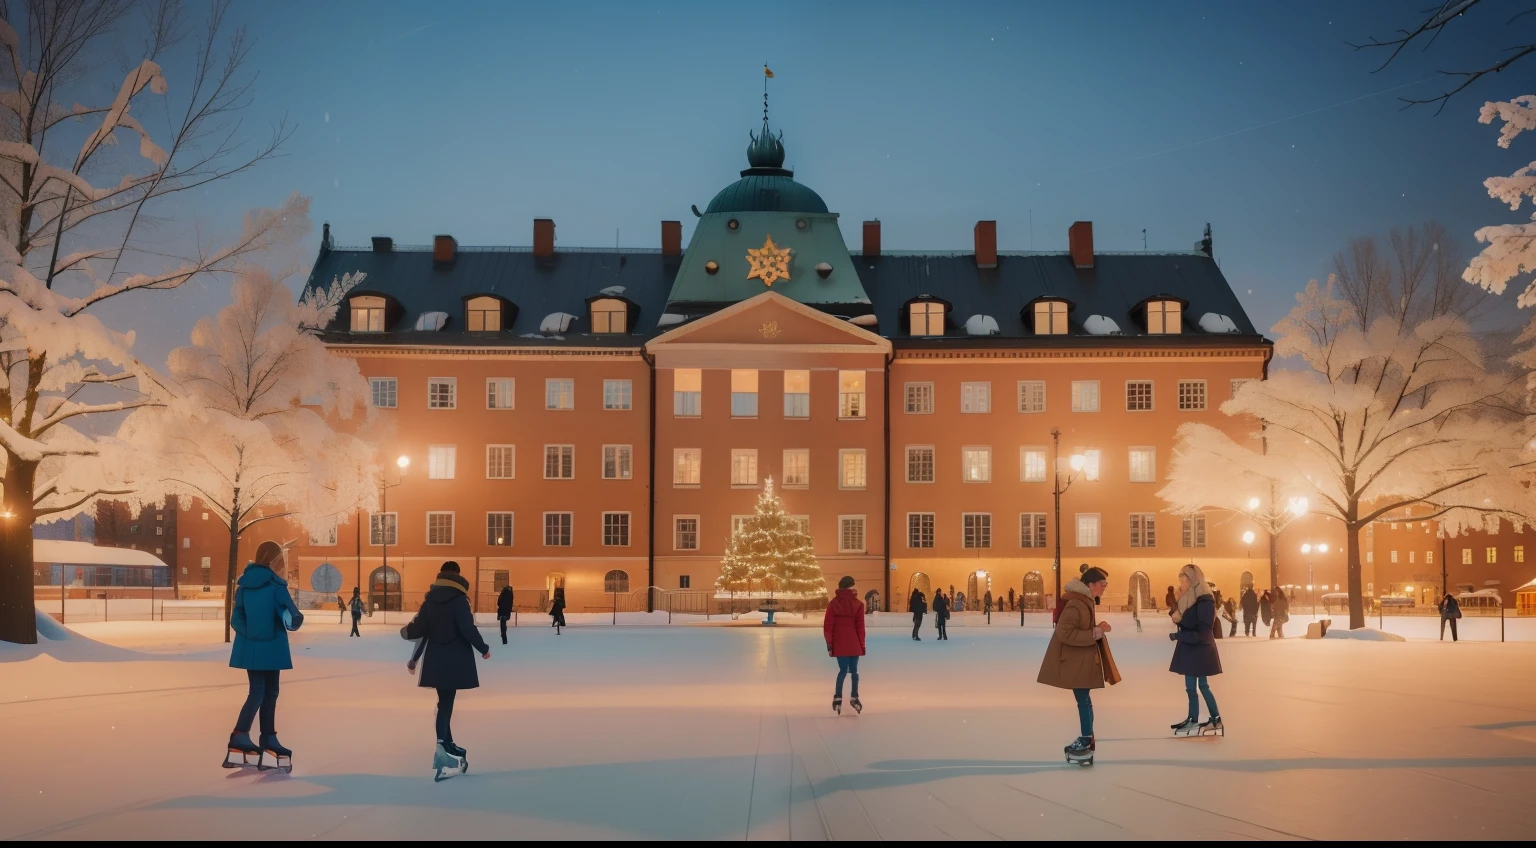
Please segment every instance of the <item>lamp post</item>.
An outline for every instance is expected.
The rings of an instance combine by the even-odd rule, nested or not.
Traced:
[[[388,490],[403,484],[404,475],[410,463],[409,456],[401,455],[396,459],[396,464],[400,471],[400,478],[393,484],[388,484],[382,474],[380,479],[381,497],[381,514],[380,521],[382,553],[382,568],[381,576],[384,587],[383,596],[383,612],[388,613],[388,590],[389,584],[388,577],[389,573],[387,559],[390,530],[388,523],[387,494]],[[398,533],[398,521],[395,521],[395,529]]]
[[[1309,500],[1305,497],[1290,497],[1284,509],[1277,509],[1278,496],[1272,485],[1268,506],[1257,496],[1251,496],[1246,503],[1248,515],[1265,529],[1269,537],[1270,561],[1270,588],[1279,589],[1278,538],[1280,532],[1294,520],[1306,514],[1309,508]],[[1249,531],[1244,534],[1245,545],[1250,543],[1250,538],[1253,534]]]
[[[1312,613],[1315,619],[1315,597],[1313,593],[1314,585],[1314,562],[1313,553],[1324,554],[1328,553],[1328,546],[1325,542],[1314,545],[1310,543],[1304,543],[1301,547],[1302,554],[1307,557],[1308,567],[1308,599],[1312,609]]]
[[[1056,598],[1060,597],[1062,588],[1061,571],[1062,554],[1061,531],[1061,497],[1085,465],[1086,459],[1082,454],[1074,454],[1069,461],[1072,472],[1063,486],[1061,479],[1059,445],[1060,433],[1059,428],[1053,428],[1051,434],[1053,441],[1053,504],[1054,516],[1055,560],[1053,566]]]

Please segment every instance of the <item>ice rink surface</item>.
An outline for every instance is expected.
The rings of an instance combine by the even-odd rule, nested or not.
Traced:
[[[1163,619],[1150,617],[1139,635],[1127,616],[1109,616],[1123,684],[1096,693],[1098,758],[1090,769],[1064,765],[1061,750],[1077,733],[1071,694],[1034,683],[1049,630],[1044,619],[962,617],[948,642],[912,641],[901,616],[880,616],[861,670],[864,714],[835,717],[829,708],[835,665],[826,655],[819,627],[689,626],[574,626],[558,636],[527,615],[507,646],[486,626],[494,656],[480,664],[482,688],[459,694],[454,737],[469,750],[470,773],[435,785],[431,779],[433,696],[403,669],[409,647],[392,626],[365,626],[363,639],[350,639],[328,614],[316,613],[294,637],[295,669],[284,674],[277,729],[296,757],[292,776],[223,770],[218,766],[245,687],[244,672],[229,669],[219,623],[117,622],[77,625],[77,637],[32,650],[0,646],[0,755],[8,770],[0,806],[0,838],[397,839],[1294,839],[1528,839],[1536,827],[1536,643],[1228,639],[1219,643],[1226,673],[1212,680],[1229,736],[1172,739],[1167,728],[1187,710],[1182,680],[1166,671],[1172,648]]]

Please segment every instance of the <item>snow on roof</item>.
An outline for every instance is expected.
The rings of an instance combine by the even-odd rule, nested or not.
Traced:
[[[876,315],[872,314],[865,315],[855,316],[849,319],[849,322],[855,325],[865,327],[878,326],[878,319]]]
[[[976,336],[981,335],[997,335],[1000,331],[998,323],[991,315],[975,314],[966,320],[965,329],[968,335]]]
[[[1228,315],[1208,312],[1202,315],[1199,321],[1199,325],[1202,330],[1209,333],[1236,333],[1240,331],[1236,324]]]
[[[576,316],[563,312],[555,312],[545,316],[540,325],[539,332],[558,334],[566,332],[572,322],[576,320]]]
[[[449,315],[445,312],[431,311],[422,313],[415,323],[415,330],[420,331],[438,331],[442,330],[446,323]]]
[[[1106,316],[1095,314],[1088,317],[1084,322],[1084,328],[1090,335],[1108,335],[1121,334],[1121,329],[1114,320]]]
[[[100,547],[86,542],[39,539],[33,541],[35,564],[105,565],[151,567],[169,567],[162,560],[146,551],[122,548]]]
[[[626,290],[626,286],[616,285],[603,288],[599,293],[606,296],[620,296],[624,294]]]
[[[1531,581],[1521,586],[1516,589],[1517,592],[1525,590],[1536,590],[1536,579],[1532,579]]]
[[[686,320],[686,316],[678,313],[663,313],[657,321],[657,327],[663,327],[670,326],[682,323]]]

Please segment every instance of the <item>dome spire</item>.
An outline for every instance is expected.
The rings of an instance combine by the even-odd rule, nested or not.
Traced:
[[[760,134],[749,133],[750,143],[747,152],[749,164],[749,170],[741,172],[743,176],[753,173],[792,176],[792,173],[783,169],[785,155],[781,130],[776,137],[772,132],[769,123],[768,80],[773,78],[774,74],[765,63],[764,68],[764,88],[762,129]]]

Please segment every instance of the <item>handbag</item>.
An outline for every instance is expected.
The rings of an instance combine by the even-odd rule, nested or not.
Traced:
[[[1106,684],[1115,685],[1122,681],[1122,677],[1114,660],[1106,638],[1102,636],[1097,643]]]

